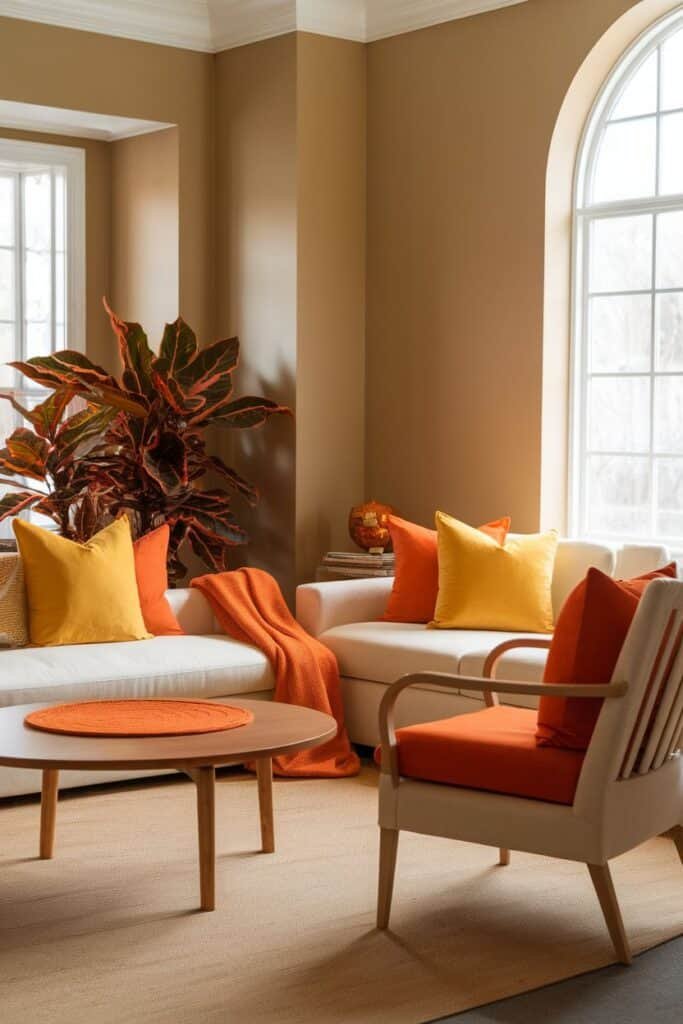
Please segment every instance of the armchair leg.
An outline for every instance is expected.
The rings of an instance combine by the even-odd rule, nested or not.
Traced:
[[[398,830],[380,828],[379,876],[378,887],[377,920],[377,928],[382,930],[388,927],[391,909],[399,833]]]
[[[629,966],[632,962],[632,957],[621,914],[608,865],[597,865],[587,864],[601,907],[604,918],[618,958],[621,963]]]
[[[510,850],[506,848],[499,848],[499,866],[506,866],[510,864]]]
[[[679,825],[674,827],[669,833],[669,835],[675,844],[682,864],[683,864],[683,826]]]

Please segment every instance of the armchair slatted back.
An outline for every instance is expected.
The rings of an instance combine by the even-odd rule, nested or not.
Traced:
[[[598,810],[609,783],[628,780],[658,770],[670,759],[678,755],[683,727],[683,580],[660,579],[650,584],[641,600],[613,674],[612,682],[626,681],[628,689],[623,699],[604,702],[584,763],[575,799],[575,811],[589,815]]]

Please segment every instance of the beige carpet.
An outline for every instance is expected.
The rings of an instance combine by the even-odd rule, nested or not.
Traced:
[[[405,834],[401,838],[392,932],[381,934],[373,929],[376,867],[376,771],[367,767],[361,778],[341,781],[275,782],[278,852],[272,856],[255,854],[258,832],[255,783],[246,777],[224,777],[218,788],[218,910],[211,915],[194,912],[197,899],[193,786],[181,781],[121,787],[65,797],[59,809],[56,860],[36,861],[38,803],[0,805],[0,1018],[4,1024],[299,1024],[416,1024],[605,965],[614,959],[587,872],[582,866],[514,853],[510,868],[496,868],[494,850]],[[683,873],[672,842],[659,838],[614,862],[615,881],[636,952],[683,932]]]

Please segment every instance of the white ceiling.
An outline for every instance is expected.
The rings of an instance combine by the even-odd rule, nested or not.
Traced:
[[[207,52],[215,52],[297,30],[366,42],[436,24],[526,2],[522,0],[57,0],[0,0],[0,16],[7,16]]]

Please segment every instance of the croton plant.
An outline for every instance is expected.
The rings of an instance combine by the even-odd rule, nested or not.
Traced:
[[[0,500],[0,522],[29,508],[54,520],[63,536],[83,542],[121,513],[128,514],[137,536],[165,521],[170,526],[169,577],[176,582],[187,572],[178,555],[182,542],[187,540],[198,557],[213,571],[227,568],[230,547],[245,544],[249,538],[234,516],[232,499],[235,492],[254,505],[258,499],[257,490],[218,456],[207,452],[205,433],[208,427],[245,429],[261,425],[272,415],[289,413],[288,409],[265,397],[233,397],[232,375],[240,359],[238,338],[223,339],[200,349],[192,329],[181,319],[166,325],[158,354],[153,353],[141,325],[122,321],[105,305],[119,346],[121,376],[114,377],[80,353],[69,350],[10,364],[33,382],[51,391],[44,401],[30,409],[20,405],[12,395],[1,394],[29,424],[15,429],[0,452],[0,486],[12,488]],[[224,487],[206,487],[207,473],[222,480]]]

